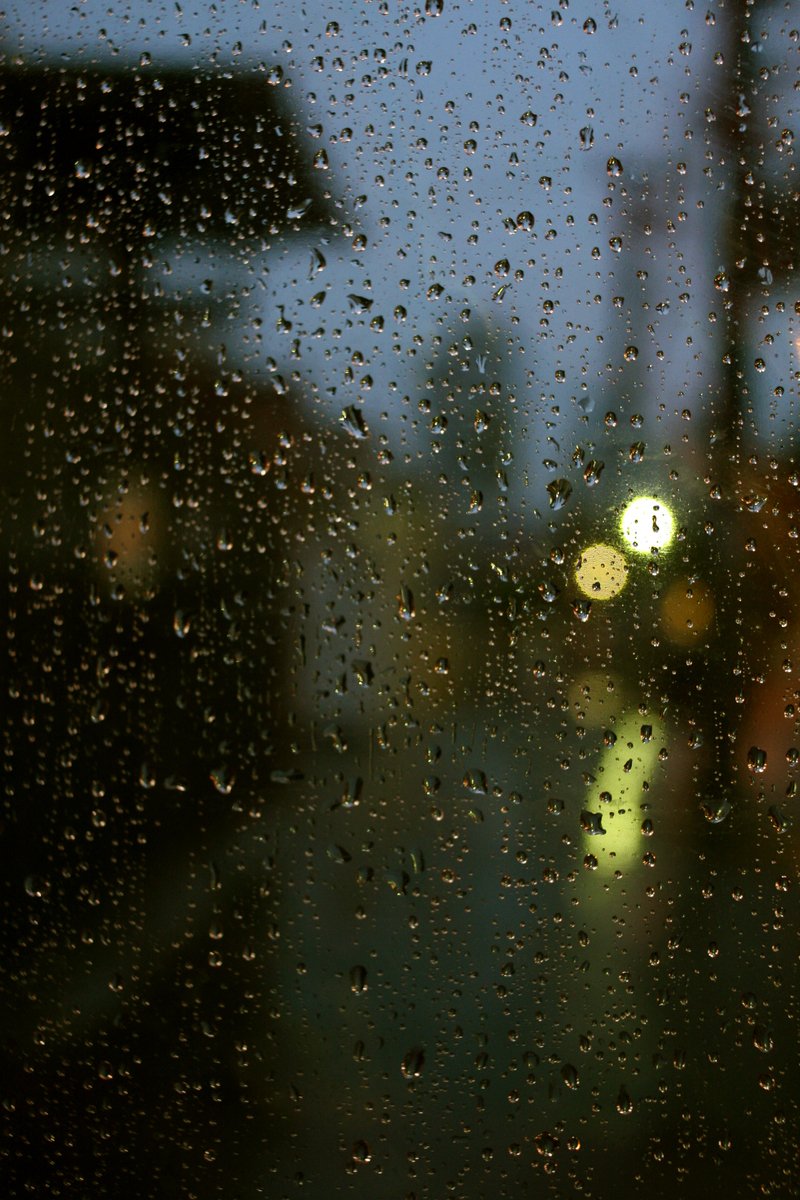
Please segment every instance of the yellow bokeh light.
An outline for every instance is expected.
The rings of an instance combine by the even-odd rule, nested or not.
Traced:
[[[621,520],[621,528],[622,536],[631,549],[639,553],[647,553],[665,548],[673,538],[674,522],[671,512],[664,503],[652,497],[643,496],[635,498],[624,509]]]
[[[620,552],[605,544],[599,543],[590,546],[582,552],[575,571],[575,579],[581,591],[591,599],[608,600],[617,595],[625,585],[627,577],[627,566],[625,558]]]
[[[160,495],[151,484],[133,485],[109,501],[96,518],[94,529],[94,558],[97,571],[105,586],[110,589],[121,583],[128,598],[137,599],[148,597],[157,583],[159,572],[159,556],[166,552],[167,522]]]

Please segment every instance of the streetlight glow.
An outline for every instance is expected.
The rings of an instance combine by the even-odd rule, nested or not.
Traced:
[[[673,540],[674,520],[670,511],[664,503],[652,497],[644,496],[635,498],[626,506],[621,519],[621,530],[623,538],[633,551],[645,554],[665,548]]]

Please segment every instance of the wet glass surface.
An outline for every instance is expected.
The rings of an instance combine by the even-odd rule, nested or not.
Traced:
[[[521,3],[135,5],[12,2],[0,44],[0,368],[4,458],[0,523],[7,592],[3,815],[3,1159],[11,1196],[236,1197],[649,1197],[794,1196],[798,1191],[798,499],[797,14],[782,4],[636,5],[615,9]]]

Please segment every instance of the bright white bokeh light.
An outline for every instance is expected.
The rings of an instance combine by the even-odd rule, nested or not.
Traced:
[[[640,553],[649,553],[654,550],[664,549],[672,540],[674,528],[674,520],[670,511],[664,503],[652,497],[637,497],[628,504],[623,512],[621,520],[621,530],[624,540],[633,551]]]

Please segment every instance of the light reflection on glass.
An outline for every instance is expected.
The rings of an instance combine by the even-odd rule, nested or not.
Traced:
[[[659,750],[669,741],[669,732],[664,717],[643,716],[636,712],[629,712],[615,725],[616,739],[605,748],[599,765],[596,784],[600,795],[587,798],[589,807],[601,813],[603,837],[584,830],[584,845],[609,867],[621,868],[640,857],[648,847],[642,825],[649,812],[647,793],[659,767]]]

